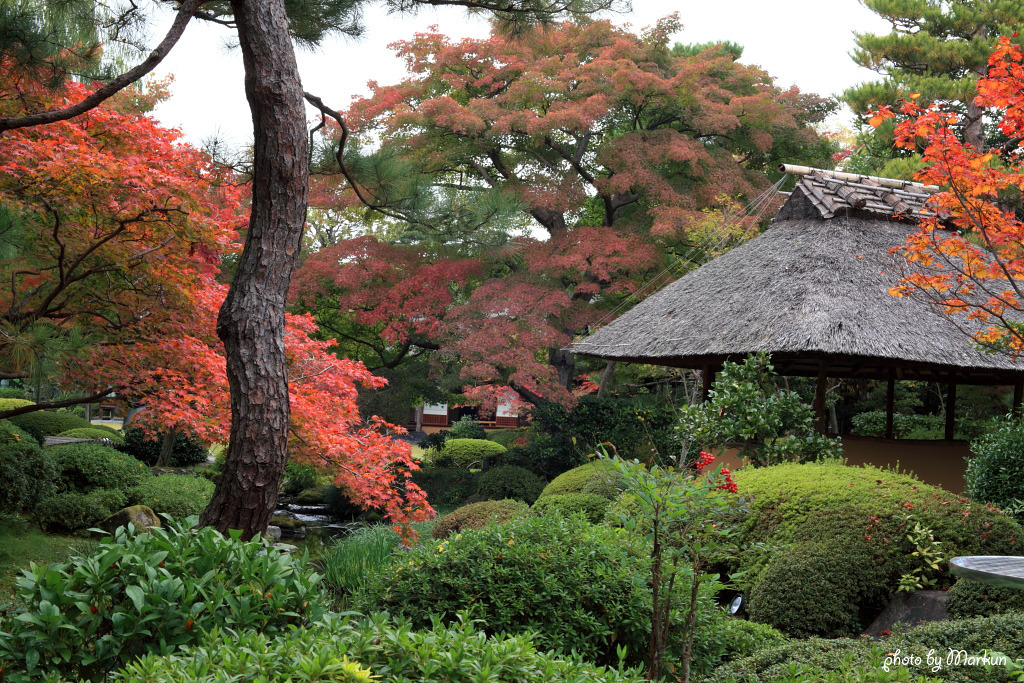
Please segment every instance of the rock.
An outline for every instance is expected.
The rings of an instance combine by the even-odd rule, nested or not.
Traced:
[[[928,590],[920,590],[909,592],[898,592],[890,601],[888,605],[864,633],[874,638],[880,637],[884,631],[889,631],[897,622],[906,627],[913,627],[925,622],[945,620],[947,616],[946,603],[948,599],[948,593],[944,591]]]
[[[272,543],[276,543],[281,540],[282,533],[282,529],[278,526],[273,525],[269,525],[263,535]]]
[[[103,520],[98,526],[111,534],[119,527],[125,526],[129,523],[133,524],[137,532],[149,527],[162,527],[161,521],[158,516],[150,507],[143,505],[136,505],[127,507]]]

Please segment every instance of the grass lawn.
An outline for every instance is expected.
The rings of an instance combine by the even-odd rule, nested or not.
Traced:
[[[72,556],[90,552],[97,544],[95,539],[48,535],[37,529],[19,530],[0,526],[0,611],[16,602],[16,577],[32,562],[43,565],[66,561]]]

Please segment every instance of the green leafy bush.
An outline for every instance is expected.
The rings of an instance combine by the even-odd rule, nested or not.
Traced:
[[[282,492],[292,495],[296,495],[304,491],[315,487],[317,483],[317,471],[315,467],[289,460],[285,467],[282,485]]]
[[[191,530],[187,522],[138,534],[120,528],[114,538],[103,541],[92,555],[49,567],[32,566],[19,581],[20,594],[28,609],[0,626],[0,666],[9,682],[37,681],[46,673],[94,681],[103,680],[107,673],[146,653],[166,655],[183,645],[206,641],[208,631],[217,627],[258,630],[270,636],[307,623],[318,600],[317,575],[309,570],[306,558],[284,555],[258,541],[247,542],[226,538],[210,527]]]
[[[487,500],[516,499],[531,504],[535,501],[545,486],[545,482],[532,472],[524,468],[510,465],[504,465],[490,468],[477,476],[475,495]]]
[[[27,395],[24,389],[13,387],[0,387],[0,399],[26,399]],[[8,408],[0,408],[5,410]]]
[[[918,524],[931,530],[947,556],[980,554],[1017,555],[1024,531],[1010,516],[925,484],[910,476],[872,467],[849,467],[836,462],[797,464],[790,463],[766,468],[742,468],[734,477],[749,511],[741,520],[740,555],[735,567],[745,573],[737,580],[751,597],[750,613],[753,620],[763,620],[785,632],[833,634],[844,619],[835,615],[849,608],[845,622],[851,630],[868,625],[897,587],[901,576],[919,565],[907,538],[908,525]],[[815,627],[811,620],[815,617],[786,608],[786,604],[815,606],[814,611],[822,616]],[[794,555],[794,571],[803,577],[803,582],[784,578],[787,552]],[[946,573],[930,575],[943,588],[952,582]],[[829,560],[829,553],[845,561]]]
[[[428,434],[426,436],[418,445],[425,450],[431,450],[440,451],[444,445],[449,436],[449,430],[440,430],[440,431]]]
[[[123,444],[123,437],[119,434],[111,430],[103,429],[96,427],[88,428],[77,428],[65,431],[56,436],[64,437],[97,440],[105,439],[117,444]]]
[[[147,438],[141,427],[130,427],[124,430],[124,443],[118,449],[151,466],[157,465],[161,449],[161,438]],[[207,448],[198,441],[179,431],[175,437],[171,458],[171,467],[187,467],[207,462],[209,455]]]
[[[434,462],[439,466],[469,467],[473,465],[480,466],[485,459],[498,456],[507,451],[504,447],[494,442],[482,439],[461,439],[449,438],[445,443],[440,455]]]
[[[76,491],[67,491],[55,494],[40,501],[33,510],[33,517],[40,528],[49,533],[67,533],[92,527],[126,505],[128,498],[124,492],[116,489],[95,488],[88,493]]]
[[[729,446],[737,446],[740,456],[758,466],[788,461],[806,462],[842,453],[840,441],[817,433],[814,428],[815,417],[813,408],[804,402],[798,393],[777,387],[778,376],[765,352],[749,356],[742,365],[725,361],[706,402],[681,407],[677,427],[677,436],[688,445],[689,452],[721,450]]]
[[[460,420],[452,424],[448,431],[447,439],[487,439],[487,434],[483,426],[468,416],[462,416]]]
[[[0,421],[0,513],[14,513],[33,508],[40,500],[53,494],[55,490],[54,481],[57,475],[57,471],[52,459],[42,450],[34,439],[8,421]]]
[[[553,495],[572,493],[590,493],[603,496],[611,500],[617,497],[624,488],[625,484],[621,474],[608,465],[606,461],[597,460],[564,472],[548,483],[540,494],[540,498]]]
[[[545,496],[537,499],[533,506],[533,510],[539,514],[544,514],[551,510],[556,510],[561,513],[568,515],[580,513],[593,523],[598,523],[604,520],[606,513],[612,502],[608,498],[592,493],[565,493]]]
[[[50,447],[47,451],[58,470],[57,486],[60,491],[87,493],[97,488],[113,488],[127,493],[133,488],[152,476],[150,469],[144,464],[132,457],[113,448],[97,444],[81,443]]]
[[[365,676],[351,671],[356,664],[373,672],[374,680],[431,683],[476,683],[483,680],[495,683],[640,683],[643,679],[639,671],[598,668],[574,658],[539,650],[529,635],[506,635],[491,637],[466,620],[449,626],[437,625],[421,631],[413,631],[408,621],[381,615],[359,618],[332,615],[308,628],[272,638],[260,633],[218,632],[210,644],[163,657],[148,655],[128,666],[123,673],[124,683],[170,683],[180,681],[211,683],[232,680],[266,683],[289,680],[369,681]]]
[[[617,663],[616,646],[625,647],[631,660],[637,662],[646,648],[651,600],[643,555],[624,531],[591,524],[578,517],[549,516],[540,518],[530,516],[464,533],[441,542],[414,547],[374,579],[360,597],[358,607],[370,611],[381,609],[408,617],[416,628],[429,626],[432,614],[448,624],[457,620],[459,612],[472,608],[484,622],[488,633],[520,633],[531,630],[540,648],[574,649],[590,662]]]
[[[518,446],[526,446],[529,442],[530,428],[505,428],[495,430],[487,434],[488,439],[503,446],[508,449]]]
[[[166,474],[149,478],[131,490],[131,497],[134,503],[148,506],[156,513],[169,514],[176,518],[183,518],[194,515],[199,515],[207,506],[213,495],[215,485],[207,479],[188,475]]]
[[[502,523],[518,517],[529,515],[529,506],[519,500],[489,500],[470,504],[462,507],[438,519],[431,532],[433,539],[443,539],[455,533],[470,529],[482,529],[490,525]]]
[[[949,591],[946,607],[950,619],[963,619],[975,617],[983,617],[1010,612],[1024,612],[1024,591],[1017,589],[992,585],[970,579],[960,578]]]
[[[14,397],[0,396],[0,411],[6,411],[30,405],[35,405],[34,401],[26,400],[23,395]]]
[[[458,506],[475,492],[478,473],[473,473],[462,467],[425,467],[418,471],[414,471],[412,476],[413,482],[425,492],[432,505]]]
[[[68,413],[54,412],[42,410],[10,417],[9,420],[31,435],[43,446],[46,436],[54,436],[71,429],[92,427],[91,423],[83,418]]]
[[[968,458],[965,476],[968,496],[981,503],[990,502],[999,507],[1017,510],[1018,519],[1024,519],[1024,421],[1012,414],[992,421],[991,427],[977,440],[971,444],[972,457]]]

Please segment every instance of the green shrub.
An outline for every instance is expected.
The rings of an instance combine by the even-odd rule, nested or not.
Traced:
[[[447,439],[487,439],[487,434],[483,426],[468,416],[462,416],[460,420],[451,425],[447,435]]]
[[[461,439],[449,438],[445,443],[440,455],[435,461],[439,466],[450,466],[467,468],[473,465],[480,466],[485,459],[501,455],[507,450],[502,446],[494,442],[482,439]]]
[[[997,586],[961,577],[949,591],[946,607],[950,619],[963,619],[975,617],[985,617],[1013,611],[1024,612],[1024,592],[1019,589]]]
[[[158,461],[161,449],[161,438],[147,438],[144,431],[139,427],[128,427],[123,434],[124,442],[118,449],[151,466],[155,466]],[[187,467],[207,462],[209,455],[207,448],[198,441],[181,432],[177,432],[173,446],[170,464],[174,467]]]
[[[790,550],[776,554],[751,590],[747,607],[751,620],[771,625],[789,635],[799,637],[814,635],[829,637],[842,636],[862,631],[884,607],[891,591],[884,557],[876,557],[872,548],[863,546],[849,547],[846,538],[835,542],[823,540],[795,544]]]
[[[473,473],[464,468],[450,467],[435,467],[431,466],[413,472],[412,476],[413,482],[427,494],[428,499],[433,505],[454,506],[461,505],[476,489],[476,483],[479,473]]]
[[[507,449],[517,446],[526,446],[529,442],[529,436],[530,432],[529,428],[518,428],[512,429],[506,428],[492,431],[486,434],[488,439],[503,446]]]
[[[432,530],[432,537],[436,539],[443,539],[455,533],[470,529],[482,529],[490,525],[502,523],[518,517],[529,515],[529,506],[519,500],[489,500],[470,504],[462,507],[438,519]]]
[[[441,431],[429,434],[428,433],[418,445],[425,450],[434,450],[439,451],[443,448],[444,444],[448,438],[449,434],[448,430],[441,430]]]
[[[401,540],[397,532],[390,525],[378,524],[359,529],[324,547],[322,554],[316,560],[322,571],[324,585],[331,590],[336,597],[345,599],[359,589],[366,585],[368,578],[372,573],[390,562],[393,553]]]
[[[152,476],[150,469],[143,463],[128,455],[112,448],[98,444],[82,443],[50,447],[47,451],[58,470],[57,486],[60,491],[86,493],[97,488],[113,488],[127,493],[133,488]]]
[[[157,513],[169,514],[176,518],[183,518],[194,515],[199,515],[207,506],[213,495],[215,485],[206,479],[188,475],[165,474],[160,476],[148,478],[139,485],[132,489],[131,496],[134,504],[146,505]]]
[[[12,514],[33,508],[39,501],[55,493],[54,481],[57,475],[57,470],[51,457],[41,449],[34,439],[8,421],[0,421],[0,513]]]
[[[972,457],[968,458],[965,476],[968,496],[981,503],[990,502],[1001,508],[1011,508],[1017,511],[1018,519],[1024,519],[1024,421],[1012,414],[992,421],[991,427],[977,440],[971,444]]]
[[[139,535],[120,528],[114,538],[103,541],[92,555],[49,567],[32,566],[20,581],[20,594],[28,607],[20,616],[4,622],[0,634],[0,668],[5,668],[5,681],[38,681],[46,673],[101,681],[109,672],[146,653],[169,654],[181,646],[205,641],[209,630],[229,625],[240,630],[253,629],[272,636],[308,622],[318,598],[317,576],[308,569],[306,558],[284,555],[258,541],[247,542],[226,538],[210,527],[190,530],[188,522],[165,529],[151,529]]]
[[[505,465],[490,468],[478,475],[475,494],[481,498],[488,500],[515,499],[531,504],[535,501],[545,486],[545,482],[532,472],[524,468],[510,465]]]
[[[6,411],[30,405],[35,405],[34,401],[26,400],[23,395],[14,397],[0,396],[0,411]]]
[[[13,387],[0,387],[0,399],[26,399],[27,395],[24,389]],[[0,408],[4,410],[9,408]]]
[[[924,483],[910,476],[872,467],[849,467],[836,462],[787,464],[764,468],[744,468],[735,474],[735,481],[749,511],[741,521],[740,545],[743,549],[734,567],[743,572],[738,581],[743,592],[759,591],[756,610],[752,596],[751,615],[787,632],[814,633],[810,622],[784,606],[788,602],[797,605],[816,605],[819,595],[832,595],[836,586],[840,587],[822,610],[819,633],[833,634],[843,620],[833,614],[842,604],[851,609],[845,620],[851,630],[868,624],[897,587],[901,576],[920,565],[906,536],[909,523],[931,529],[947,556],[984,554],[1017,555],[1024,532],[1011,517]],[[786,581],[783,554],[794,552],[805,581]],[[928,575],[942,587],[949,586],[952,580],[945,572]],[[769,568],[776,581],[760,580]],[[829,552],[847,562],[829,561]],[[816,546],[799,550],[802,543]]]
[[[347,520],[364,519],[368,521],[381,520],[379,511],[367,510],[352,502],[351,498],[346,488],[333,485],[326,486],[323,498],[329,514],[333,517],[340,520]]]
[[[352,672],[356,666],[368,668],[375,675],[373,680],[430,683],[476,683],[484,680],[495,683],[640,683],[643,679],[639,671],[596,668],[577,659],[539,650],[529,635],[504,635],[490,638],[468,621],[449,626],[437,625],[423,631],[413,631],[406,620],[392,620],[383,614],[362,618],[330,615],[309,628],[271,638],[261,633],[224,631],[217,633],[213,643],[164,657],[149,655],[129,665],[123,672],[124,683],[170,683],[176,681],[215,683],[226,680],[268,683],[280,681],[327,680],[347,682],[370,681],[364,674]],[[310,672],[321,672],[317,678],[310,678]]]
[[[96,488],[87,493],[76,491],[68,491],[55,494],[40,501],[34,508],[33,517],[39,526],[45,531],[51,533],[68,533],[92,527],[126,505],[128,498],[121,490]]]
[[[317,471],[315,467],[290,460],[286,463],[282,484],[282,492],[292,495],[296,495],[305,490],[315,487],[317,483]]]
[[[487,633],[520,633],[531,630],[540,649],[571,648],[594,663],[617,663],[616,646],[626,647],[630,661],[638,661],[646,649],[649,626],[650,598],[644,557],[626,533],[574,518],[529,516],[463,533],[439,543],[416,546],[372,580],[360,598],[362,610],[385,610],[408,617],[418,629],[429,625],[432,614],[447,624],[457,620],[459,612],[469,609],[486,624]]]
[[[105,439],[117,444],[123,444],[123,437],[119,434],[110,430],[93,427],[89,428],[77,428],[66,431],[56,435],[62,437],[97,440]]]
[[[612,502],[608,498],[592,493],[568,493],[550,495],[538,498],[533,505],[533,510],[539,514],[544,514],[553,508],[563,514],[569,515],[581,512],[591,523],[598,523],[604,520],[606,513]]]
[[[83,418],[67,413],[63,413],[41,410],[33,412],[15,416],[8,419],[26,432],[32,435],[41,445],[45,444],[45,437],[54,436],[71,429],[92,427],[91,423]]]
[[[625,485],[620,473],[613,469],[604,461],[597,460],[564,472],[547,484],[541,493],[539,497],[571,493],[590,493],[603,496],[611,500],[617,497]]]

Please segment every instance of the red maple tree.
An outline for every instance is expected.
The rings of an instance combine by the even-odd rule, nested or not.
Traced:
[[[1003,36],[990,57],[988,74],[979,80],[975,103],[990,112],[1006,142],[983,151],[961,141],[959,131],[965,124],[961,117],[938,106],[923,108],[910,101],[901,110],[910,118],[896,126],[896,145],[911,150],[923,150],[924,168],[916,175],[917,179],[943,188],[928,202],[935,215],[922,223],[922,230],[909,237],[906,245],[898,249],[908,263],[899,284],[890,291],[894,296],[921,296],[948,314],[976,321],[964,326],[976,330],[979,321],[983,329],[972,333],[981,344],[1018,356],[1024,349],[1024,329],[1018,312],[1024,311],[1024,231],[1020,199],[1024,183],[1021,141],[1024,137],[1024,51],[1010,39]],[[883,108],[871,120],[877,124],[894,113]]]

